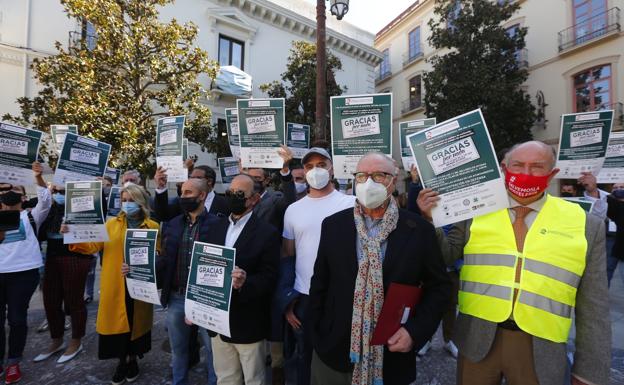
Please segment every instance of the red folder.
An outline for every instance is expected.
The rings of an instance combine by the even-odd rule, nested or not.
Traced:
[[[395,283],[390,283],[388,290],[385,296],[383,307],[371,340],[371,345],[385,345],[390,337],[396,333],[400,328],[413,313],[416,305],[420,302],[422,295],[422,288],[420,287]]]

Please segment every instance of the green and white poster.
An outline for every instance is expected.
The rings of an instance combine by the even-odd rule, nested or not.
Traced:
[[[284,160],[278,155],[278,150],[285,142],[285,100],[281,98],[269,98],[267,99],[241,99],[237,100],[239,134],[240,134],[240,155],[243,167],[282,169]]]
[[[67,133],[72,133],[78,135],[78,125],[50,125],[50,134],[56,146],[58,152],[60,153],[62,149]]]
[[[302,159],[307,152],[310,147],[310,126],[296,123],[287,123],[287,142],[286,144],[293,153],[293,158],[298,159]]]
[[[569,114],[562,115],[558,155],[556,165],[561,170],[555,178],[572,179],[580,178],[582,172],[589,172],[597,176],[604,162],[613,122],[613,110]]]
[[[234,178],[236,176],[240,174],[238,160],[232,156],[227,158],[218,158],[218,162],[220,173],[222,183],[226,184],[231,182]]]
[[[238,118],[238,111],[235,107],[230,109],[225,109],[226,124],[228,141],[232,156],[237,159],[240,159],[240,138]]]
[[[183,152],[185,116],[173,116],[164,118],[158,119],[157,125],[156,146],[156,159],[157,167],[161,167],[166,170],[168,182],[185,182],[188,178],[188,171],[184,166]]]
[[[125,234],[124,251],[124,261],[131,268],[126,277],[126,285],[129,294],[133,299],[153,304],[160,305],[160,296],[157,288],[156,277],[156,246],[158,234],[158,230],[154,229],[127,229]]]
[[[227,337],[231,337],[229,315],[232,287],[232,280],[231,275],[235,265],[236,249],[202,242],[194,242],[192,256],[188,279],[185,303],[185,317],[195,324]]]
[[[118,185],[120,180],[121,174],[121,170],[115,168],[107,167],[104,175],[110,177],[112,180],[112,184],[114,185]]]
[[[118,216],[121,211],[121,188],[118,186],[112,186],[107,201],[107,217],[113,217]]]
[[[624,182],[624,132],[611,132],[605,160],[601,169],[597,176],[597,183],[619,183]]]
[[[104,176],[111,150],[111,145],[103,142],[81,136],[68,132],[59,158],[53,180],[53,184],[61,186],[68,181],[89,181]]]
[[[411,134],[407,138],[415,160],[423,186],[438,191],[440,199],[437,205],[432,211],[433,224],[438,227],[468,219],[508,207],[509,202],[507,193],[493,146],[481,110],[475,110],[468,113],[458,116],[427,129]]]
[[[436,118],[428,118],[426,119],[421,119],[403,122],[399,122],[399,135],[403,168],[408,172],[411,170],[411,166],[415,163],[408,141],[406,140],[407,136],[424,129],[434,126],[436,123]]]
[[[367,153],[375,151],[392,156],[392,93],[377,94],[344,96],[337,96],[331,97],[330,105],[331,117],[331,131],[334,174],[336,178],[353,179],[357,164],[361,157]]]
[[[102,185],[101,181],[78,181],[74,182],[66,182],[65,186],[66,196],[64,222],[69,226],[69,232],[63,234],[64,244],[68,244],[90,242],[107,242],[109,238],[106,228],[103,214],[102,189]]]
[[[591,200],[580,197],[564,197],[563,199],[570,202],[577,204],[585,211],[590,213],[593,208],[595,201],[591,201]]]
[[[32,185],[34,179],[32,169],[32,165],[37,159],[42,136],[42,132],[6,123],[0,123],[0,183],[6,183],[20,185]]]

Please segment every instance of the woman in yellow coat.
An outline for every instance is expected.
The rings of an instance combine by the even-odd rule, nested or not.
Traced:
[[[133,228],[158,229],[159,224],[149,218],[149,196],[143,187],[133,184],[129,184],[121,190],[122,211],[118,216],[107,221],[106,226],[110,241],[99,243],[83,243],[71,245],[69,250],[84,254],[92,254],[102,251],[102,267],[100,281],[100,299],[96,324],[96,330],[99,335],[98,352],[98,359],[118,359],[119,363],[112,380],[112,384],[120,384],[134,381],[139,375],[137,357],[141,357],[151,349],[151,329],[153,321],[153,308],[151,304],[132,299],[128,293],[122,273],[123,253],[126,229]],[[65,225],[63,231],[69,230]],[[160,248],[159,241],[156,249]]]

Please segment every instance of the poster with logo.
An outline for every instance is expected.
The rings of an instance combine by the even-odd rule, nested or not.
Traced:
[[[42,132],[2,122],[0,125],[0,183],[6,183],[20,185],[32,185],[34,181],[32,169],[32,165],[37,159],[42,136]]]
[[[240,159],[240,136],[238,118],[238,111],[235,107],[230,109],[225,109],[226,125],[228,141],[232,156],[237,159]]]
[[[570,179],[580,178],[582,172],[589,172],[596,176],[604,163],[612,127],[614,114],[613,110],[569,114],[562,115],[559,145],[556,167],[561,169],[555,178]]]
[[[605,159],[602,168],[597,176],[597,183],[620,183],[624,182],[624,132],[612,132],[610,137]]]
[[[131,268],[126,277],[126,285],[129,294],[133,299],[157,305],[161,305],[159,292],[157,288],[156,277],[156,246],[158,234],[158,229],[127,229],[125,234],[124,251],[124,261]]]
[[[202,242],[194,242],[187,286],[185,305],[185,316],[193,323],[222,335],[230,337],[229,313],[232,288],[232,280],[231,275],[235,265],[235,259],[236,249]]]
[[[60,153],[62,149],[67,133],[72,133],[78,135],[78,125],[50,125],[50,134],[54,143],[55,143],[57,151]]]
[[[334,177],[341,179],[353,179],[357,164],[361,157],[367,153],[375,151],[392,156],[392,93],[377,94],[344,96],[337,96],[331,97],[330,105],[331,119],[331,136],[333,156]]]
[[[118,185],[120,180],[121,174],[121,170],[114,168],[106,167],[105,173],[104,175],[109,177],[113,180],[112,184],[114,185]]]
[[[105,224],[102,203],[102,185],[101,181],[76,181],[74,182],[66,182],[65,187],[66,195],[64,221],[69,227],[69,232],[63,234],[64,244],[68,244],[90,242],[107,242],[109,239]]]
[[[184,166],[183,152],[184,138],[184,130],[185,116],[173,116],[164,118],[158,119],[157,125],[156,146],[156,157],[157,167],[161,167],[166,170],[168,182],[185,182],[188,178],[188,171]]]
[[[310,147],[310,126],[296,123],[287,123],[287,136],[286,144],[293,153],[293,158],[298,159],[302,159],[307,152]]]
[[[577,204],[585,211],[589,213],[593,208],[595,201],[590,200],[582,197],[564,197],[563,199],[569,202],[571,202]]]
[[[237,99],[238,119],[238,125],[240,137],[240,158],[242,162],[242,167],[266,168],[281,169],[283,165],[283,160],[279,155],[277,150],[285,143],[285,98],[270,98],[266,99]]]
[[[234,178],[236,176],[240,174],[239,166],[237,158],[232,157],[226,158],[218,158],[218,162],[220,173],[222,183],[226,184],[231,182]]]
[[[63,185],[68,181],[87,181],[94,180],[98,177],[102,177],[105,173],[111,150],[111,145],[106,143],[74,134],[68,132],[59,158],[53,180],[54,185]]]
[[[121,211],[121,187],[117,186],[113,186],[109,194],[107,201],[107,217],[113,217],[118,216]]]
[[[507,193],[487,127],[480,109],[453,118],[429,128],[412,134],[407,137],[423,186],[438,191],[440,199],[432,212],[433,224],[438,227],[468,219],[508,207],[509,203]]]
[[[406,138],[410,135],[421,130],[423,130],[433,126],[436,124],[436,118],[429,118],[425,119],[421,119],[403,122],[399,122],[399,135],[403,168],[408,172],[411,170],[411,166],[415,163],[409,144]]]

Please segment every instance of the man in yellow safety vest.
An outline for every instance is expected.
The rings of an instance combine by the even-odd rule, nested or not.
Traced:
[[[504,377],[509,385],[560,385],[564,383],[566,370],[566,347],[574,313],[576,333],[574,363],[572,369],[572,384],[607,384],[610,365],[611,332],[607,289],[604,223],[596,216],[586,213],[577,205],[549,195],[545,191],[557,172],[553,148],[541,142],[531,141],[514,146],[506,155],[502,163],[510,204],[508,208],[455,224],[446,237],[441,237],[442,249],[449,264],[462,257],[465,261],[460,273],[459,310],[454,339],[459,350],[457,385],[499,385]],[[439,199],[435,191],[425,188],[419,195],[418,204],[425,217],[431,219],[431,210]]]

